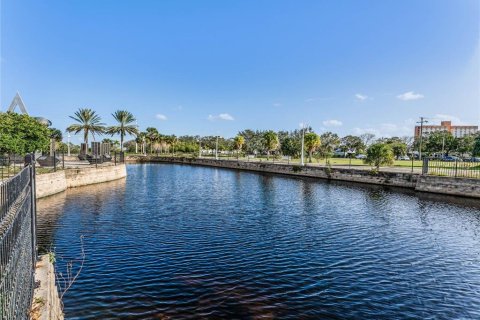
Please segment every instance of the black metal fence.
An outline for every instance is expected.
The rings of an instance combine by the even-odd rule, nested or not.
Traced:
[[[461,161],[456,159],[449,161],[442,160],[438,159],[429,159],[425,158],[423,164],[423,174],[464,178],[469,178],[480,179],[480,162]]]
[[[14,176],[0,182],[0,320],[30,319],[29,313],[33,297],[34,283],[34,274],[36,258],[36,233],[35,184],[35,168],[32,156],[26,165]]]

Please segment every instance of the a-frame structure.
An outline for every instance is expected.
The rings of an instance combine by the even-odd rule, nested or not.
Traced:
[[[29,115],[28,114],[28,113],[24,103],[19,93],[17,92],[10,105],[7,111],[8,112],[14,112],[17,106],[20,108],[21,113]]]

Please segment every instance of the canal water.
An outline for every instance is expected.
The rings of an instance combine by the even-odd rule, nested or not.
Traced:
[[[480,319],[480,202],[470,200],[441,197],[371,186],[293,178],[214,168],[164,164],[128,165],[128,179],[76,189],[38,201],[38,222],[41,251],[55,251],[57,269],[65,278],[69,262],[74,275],[82,263],[81,252],[85,253],[83,268],[71,288],[63,297],[66,319],[414,319]]]

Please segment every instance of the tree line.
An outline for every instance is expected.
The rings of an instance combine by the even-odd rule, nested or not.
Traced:
[[[420,140],[409,137],[376,138],[373,134],[349,135],[342,137],[332,132],[318,134],[310,127],[288,131],[257,130],[247,129],[240,131],[233,139],[217,136],[181,136],[161,134],[157,128],[149,127],[144,131],[139,131],[134,115],[126,110],[118,110],[111,114],[116,125],[107,126],[93,109],[81,108],[70,118],[75,121],[65,131],[77,134],[82,133],[84,143],[88,144],[90,137],[94,140],[101,135],[120,136],[120,142],[106,138],[102,140],[130,152],[155,153],[188,152],[187,153],[209,150],[229,151],[237,154],[264,155],[268,158],[273,157],[286,156],[297,158],[301,157],[302,143],[309,162],[314,158],[327,158],[335,156],[352,156],[367,153],[374,145],[377,150],[382,150],[395,158],[411,154],[420,148]],[[0,152],[22,154],[36,150],[46,150],[51,139],[57,142],[60,149],[66,150],[61,131],[41,124],[31,117],[14,113],[0,113]],[[439,154],[448,155],[452,153],[463,154],[480,155],[480,134],[456,138],[448,130],[424,135],[422,143],[422,153],[429,155]],[[132,140],[124,141],[127,135],[136,137]],[[72,145],[72,152],[78,151],[78,146]]]

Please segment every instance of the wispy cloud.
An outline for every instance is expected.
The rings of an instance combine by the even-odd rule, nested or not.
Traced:
[[[357,127],[353,128],[352,133],[356,135],[360,135],[362,134],[369,133],[373,134],[378,138],[382,137],[405,136],[409,136],[413,135],[413,124],[411,123],[411,119],[409,119],[400,124],[390,123],[382,123],[375,126],[371,126],[363,128]]]
[[[227,113],[220,113],[222,114],[214,115],[209,115],[207,118],[208,120],[213,121],[219,120],[228,121],[233,121],[234,119],[235,118],[231,115]]]
[[[424,95],[419,93],[415,93],[414,91],[410,91],[399,95],[397,95],[397,98],[404,101],[416,100],[424,98]]]
[[[323,121],[323,125],[326,127],[338,127],[343,125],[343,123],[341,121],[333,119],[329,120]]]
[[[273,103],[274,108],[275,107],[279,107],[283,105],[280,103]]]
[[[355,93],[355,98],[360,101],[364,101],[368,99],[369,97],[366,95],[362,95],[364,94],[357,93],[356,95]]]
[[[167,120],[167,117],[163,114],[156,114],[155,117],[159,120],[163,121]]]
[[[453,125],[465,125],[466,123],[462,121],[459,117],[451,115],[445,114],[437,114],[429,121],[432,122],[451,121]]]

